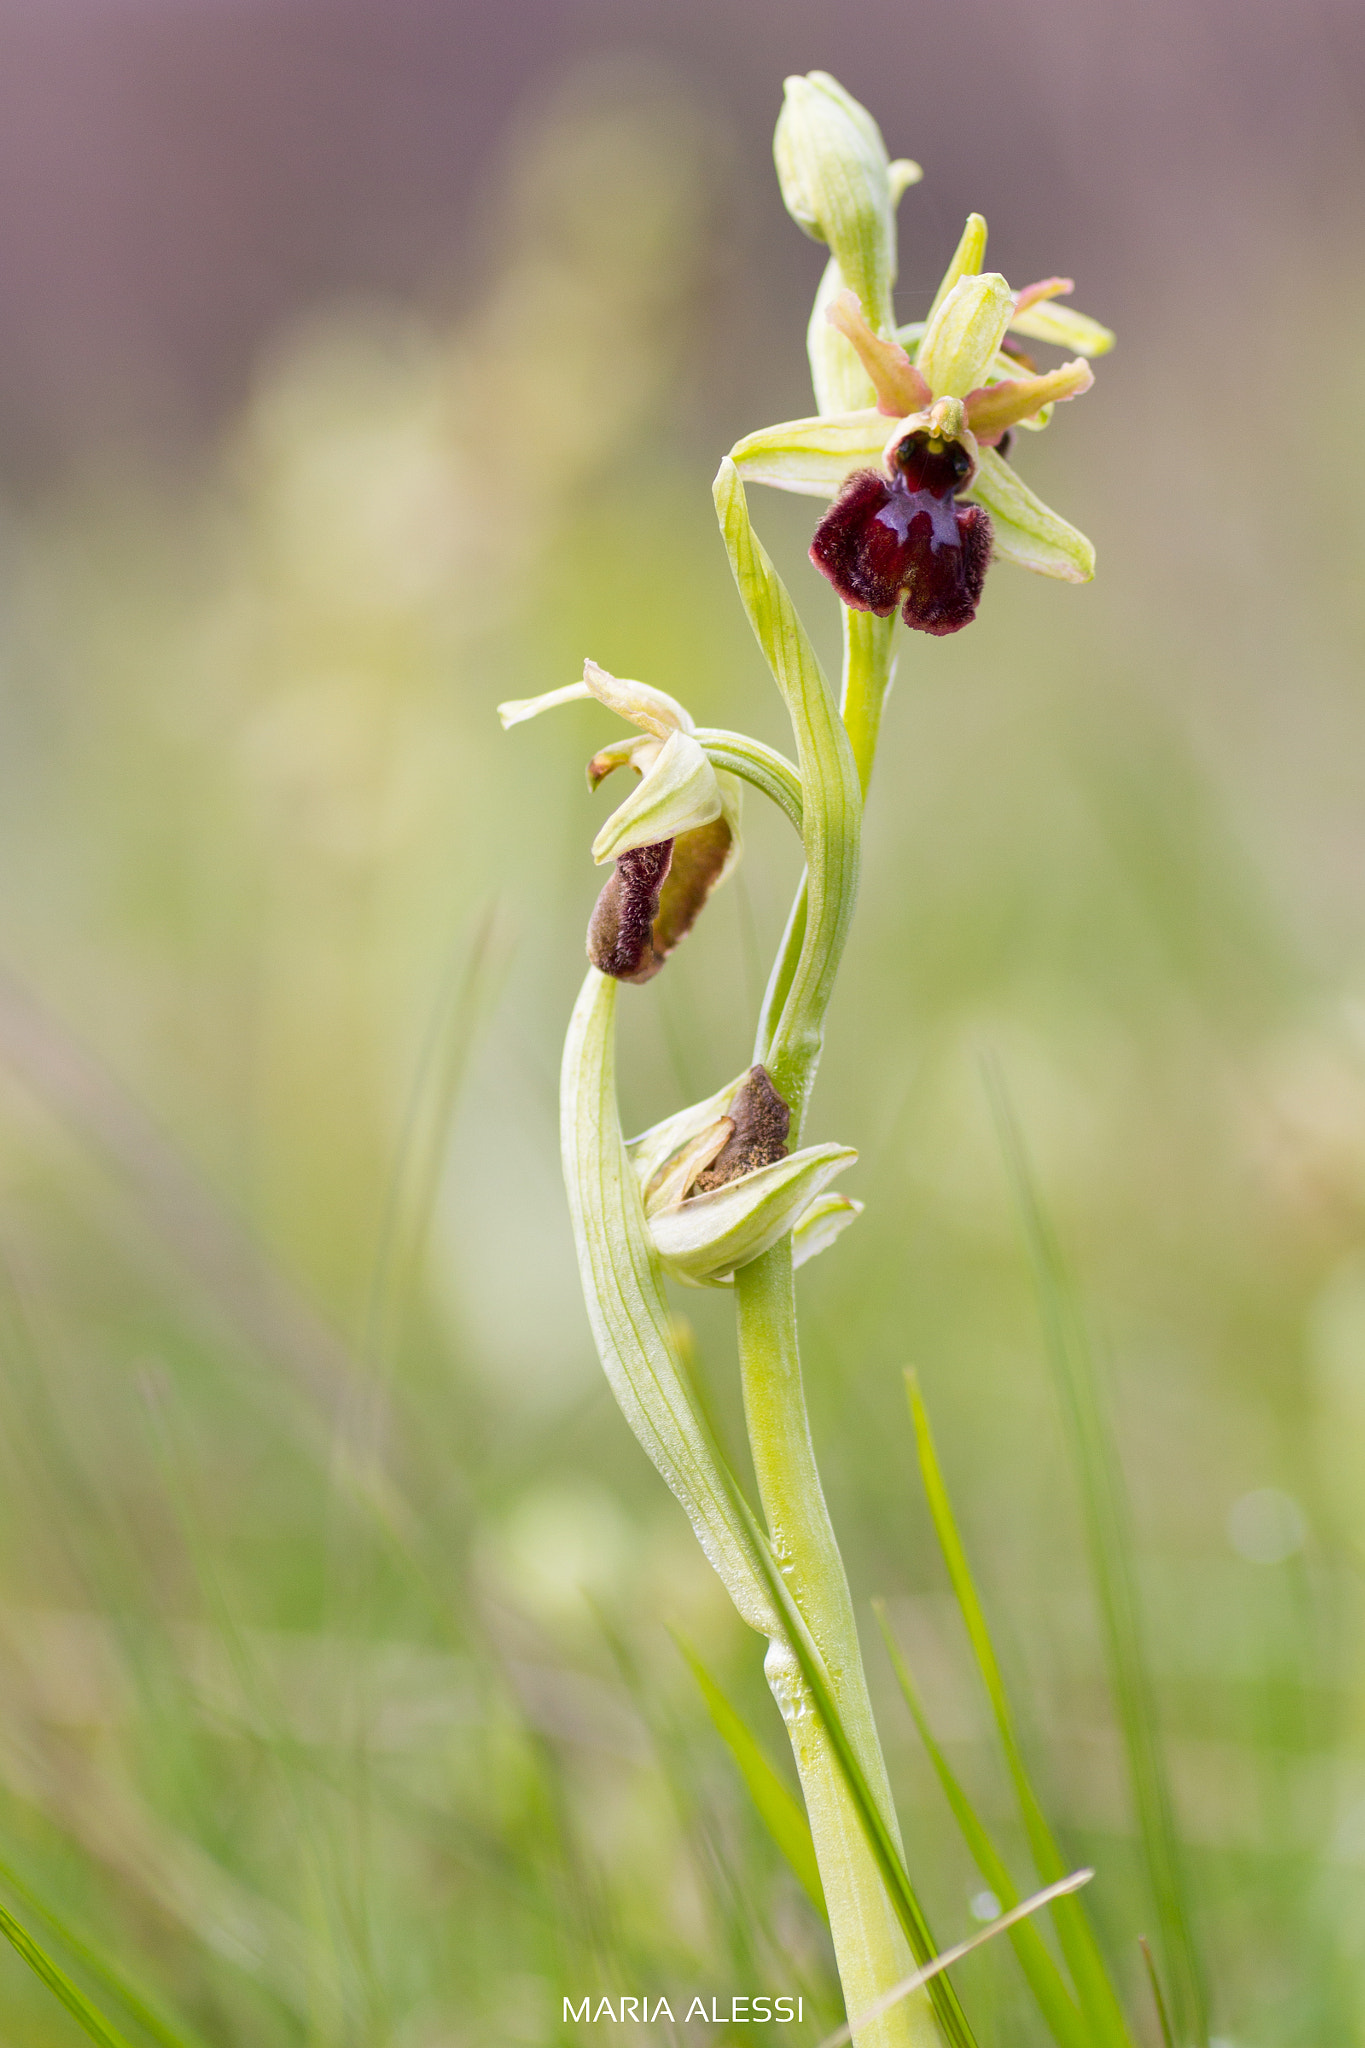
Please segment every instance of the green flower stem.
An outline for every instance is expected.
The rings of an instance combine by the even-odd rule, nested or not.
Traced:
[[[777,1562],[826,1663],[841,1720],[892,1838],[900,1848],[900,1836],[865,1679],[849,1587],[821,1486],[806,1414],[797,1341],[790,1239],[736,1273],[739,1344],[746,1417],[758,1488]],[[833,1745],[810,1696],[791,1648],[777,1636],[765,1659],[765,1673],[786,1723],[804,1795],[848,2013],[854,2017],[909,1973],[914,1963]],[[928,2048],[939,2040],[928,1992],[923,1989],[854,2033],[856,2048]]]
[[[767,1065],[770,1059],[772,1044],[790,993],[793,977],[804,945],[808,907],[807,879],[803,873],[783,934],[765,992],[756,1033],[754,1055],[755,1061]]]
[[[844,678],[841,711],[849,737],[864,798],[869,785],[879,735],[882,712],[894,671],[893,649],[895,614],[885,619],[844,608]],[[803,876],[786,925],[764,998],[755,1043],[754,1059],[767,1065],[772,1045],[804,944],[807,908],[807,883]],[[731,762],[721,760],[705,734],[699,734],[717,766],[730,766]]]
[[[897,1846],[900,1838],[865,1677],[848,1582],[820,1482],[802,1386],[790,1246],[789,1239],[736,1273],[739,1354],[747,1424],[759,1493],[777,1560],[829,1670],[842,1720]],[[854,2017],[910,1972],[910,1953],[836,1755],[788,1647],[776,1639],[765,1662],[769,1683],[787,1722],[829,1907],[832,1934],[848,2011]],[[787,925],[764,1003],[756,1055],[775,1072],[785,1072],[787,1045],[818,1049],[847,919],[826,936],[808,914],[811,900],[829,896],[826,864],[843,823],[846,792],[807,770],[807,753],[794,715],[803,770],[808,865]],[[890,674],[893,622],[846,612],[842,709],[861,796],[868,786]],[[856,2032],[856,2048],[926,2048],[939,2039],[928,1992],[922,1990]]]
[[[841,711],[850,739],[864,798],[868,790],[878,741],[883,708],[890,689],[894,667],[893,645],[896,613],[884,618],[844,607],[844,672]]]

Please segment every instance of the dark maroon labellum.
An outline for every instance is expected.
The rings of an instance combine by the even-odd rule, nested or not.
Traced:
[[[587,938],[588,958],[601,973],[629,982],[642,983],[661,970],[665,956],[655,950],[652,933],[661,891],[670,865],[674,843],[671,838],[657,844],[635,848],[622,854],[599,896],[590,921]]]
[[[688,1191],[689,1195],[707,1192],[786,1157],[790,1115],[789,1106],[776,1090],[766,1069],[761,1064],[752,1066],[730,1105],[726,1119],[731,1125],[731,1133],[711,1165],[698,1175]]]
[[[907,626],[937,635],[958,631],[975,616],[991,551],[991,522],[982,507],[959,504],[952,495],[967,479],[972,464],[959,443],[935,441],[922,433],[905,437],[894,450],[892,474],[869,470],[855,472],[817,527],[809,555],[848,606],[885,617],[899,604]]]
[[[692,927],[718,879],[731,850],[731,829],[723,816],[670,840],[623,853],[598,899],[588,928],[588,958],[601,972],[636,984],[650,980]]]

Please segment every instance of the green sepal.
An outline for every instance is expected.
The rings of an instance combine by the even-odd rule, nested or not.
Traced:
[[[1095,551],[1090,541],[1036,497],[996,451],[983,447],[979,453],[979,465],[968,495],[983,505],[992,517],[995,554],[1044,575],[1075,583],[1090,581],[1095,571]]]
[[[818,286],[807,329],[806,342],[812,382],[818,410],[822,415],[845,413],[876,406],[876,393],[865,369],[849,340],[827,319],[827,309],[838,295],[849,288],[837,262],[832,260],[826,265]]]
[[[931,387],[935,399],[946,397],[963,399],[983,381],[1007,329],[1014,306],[1014,295],[1002,273],[961,275],[929,318],[914,363]]]
[[[1088,316],[1050,300],[1037,302],[1014,314],[1009,323],[1010,331],[1090,357],[1104,354],[1116,344],[1114,332]]]
[[[950,292],[961,277],[980,274],[984,260],[988,233],[986,220],[979,214],[973,213],[968,216],[962,237],[935,294],[925,324],[932,322]]]
[[[792,1241],[793,1268],[797,1269],[828,1248],[863,1211],[865,1204],[842,1194],[830,1193],[816,1197],[794,1227]]]
[[[648,1216],[648,1228],[667,1271],[693,1284],[718,1284],[775,1245],[834,1177],[857,1159],[854,1148],[829,1143],[803,1149],[724,1185]]]
[[[800,494],[832,498],[855,468],[880,464],[890,425],[888,419],[871,406],[857,410],[805,418],[773,425],[743,437],[730,452],[730,459],[743,479]]]
[[[503,701],[496,707],[499,720],[505,730],[534,718],[551,709],[574,702],[591,700],[594,694],[584,682],[578,682],[529,698]]]
[[[727,808],[717,775],[700,744],[689,734],[674,730],[632,792],[604,824],[593,842],[593,858],[599,865],[637,847],[674,839],[719,817]]]

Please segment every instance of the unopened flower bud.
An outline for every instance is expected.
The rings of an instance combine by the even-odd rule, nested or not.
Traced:
[[[828,244],[846,285],[854,290],[878,328],[891,325],[891,289],[895,273],[892,178],[884,142],[872,116],[828,73],[788,77],[774,140],[774,156],[784,204],[805,233]],[[897,186],[913,181],[914,167],[897,165]]]

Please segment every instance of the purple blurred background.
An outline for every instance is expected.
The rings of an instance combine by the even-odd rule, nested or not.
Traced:
[[[48,474],[93,441],[191,445],[240,398],[257,347],[285,319],[315,304],[381,291],[461,303],[492,163],[510,118],[532,111],[564,66],[622,53],[652,66],[709,113],[746,171],[744,208],[729,223],[732,262],[758,269],[754,299],[784,323],[808,293],[817,258],[781,221],[766,150],[786,71],[832,68],[878,115],[893,151],[917,155],[931,173],[905,220],[906,316],[913,312],[969,206],[989,210],[997,260],[1016,278],[1068,266],[1082,282],[1077,301],[1142,340],[1145,302],[1205,287],[1252,322],[1258,306],[1315,286],[1311,266],[1352,246],[1362,191],[1361,108],[1365,71],[1365,12],[1349,0],[1145,0],[975,0],[833,4],[831,0],[419,0],[2,0],[0,23],[0,461],[12,477]],[[1292,265],[1293,241],[1308,231],[1309,272]]]

